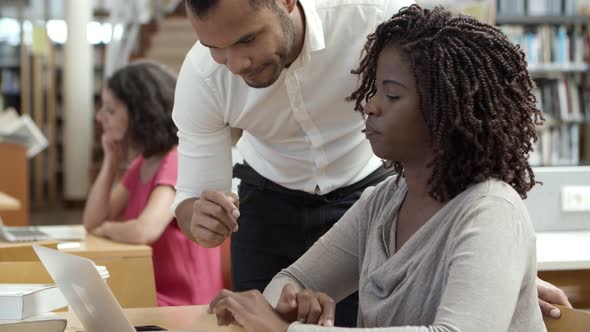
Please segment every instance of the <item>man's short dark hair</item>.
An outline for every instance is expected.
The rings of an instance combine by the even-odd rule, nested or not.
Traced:
[[[197,17],[204,20],[209,12],[217,7],[220,1],[221,0],[185,0],[187,6]],[[275,0],[249,0],[250,5],[253,9],[257,9],[261,7],[266,6],[273,9],[276,5]]]

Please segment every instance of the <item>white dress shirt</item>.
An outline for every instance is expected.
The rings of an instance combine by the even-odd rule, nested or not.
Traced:
[[[349,72],[359,66],[361,51],[367,35],[374,32],[378,24],[389,18],[403,7],[414,3],[409,0],[299,0],[305,14],[306,26],[303,48],[297,59],[283,71],[277,81],[267,88],[258,89],[249,87],[241,78],[213,60],[208,49],[198,42],[189,51],[180,70],[176,89],[173,119],[179,130],[179,164],[176,198],[172,210],[189,197],[199,197],[203,189],[229,191],[231,187],[232,167],[230,126],[243,129],[243,134],[237,145],[238,150],[251,167],[266,178],[287,188],[318,194],[325,194],[363,179],[381,165],[361,131],[364,127],[361,115],[353,110],[353,104],[345,102],[345,98],[357,88],[357,77]]]

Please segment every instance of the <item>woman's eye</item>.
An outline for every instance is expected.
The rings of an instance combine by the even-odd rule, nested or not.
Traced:
[[[387,95],[387,99],[389,99],[391,101],[395,101],[399,100],[400,97],[399,96],[395,96]]]

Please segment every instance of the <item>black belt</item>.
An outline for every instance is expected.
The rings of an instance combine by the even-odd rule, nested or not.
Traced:
[[[266,189],[290,195],[303,197],[318,198],[323,198],[328,200],[332,200],[347,196],[352,193],[363,189],[371,185],[377,184],[386,178],[394,174],[394,170],[389,168],[380,167],[363,179],[355,183],[332,191],[323,195],[313,194],[298,190],[289,189],[273,182],[264,177],[257,172],[249,165],[244,160],[244,164],[235,164],[233,168],[233,177],[238,178],[243,182],[257,187],[260,190]]]

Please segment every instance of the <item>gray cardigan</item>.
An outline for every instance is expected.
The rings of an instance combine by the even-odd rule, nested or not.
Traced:
[[[399,206],[406,194],[406,186],[402,179],[397,187],[392,177],[374,188],[367,189],[357,203],[320,239],[297,262],[280,272],[265,289],[264,295],[274,306],[285,283],[292,283],[299,288],[308,288],[324,292],[338,301],[359,290],[358,326],[364,331],[545,331],[538,303],[535,279],[536,271],[535,234],[526,209],[519,195],[506,183],[494,179],[472,186],[446,204],[403,245],[399,252],[395,252],[395,224]],[[324,327],[294,323],[289,328],[288,332],[345,331],[350,329]]]

